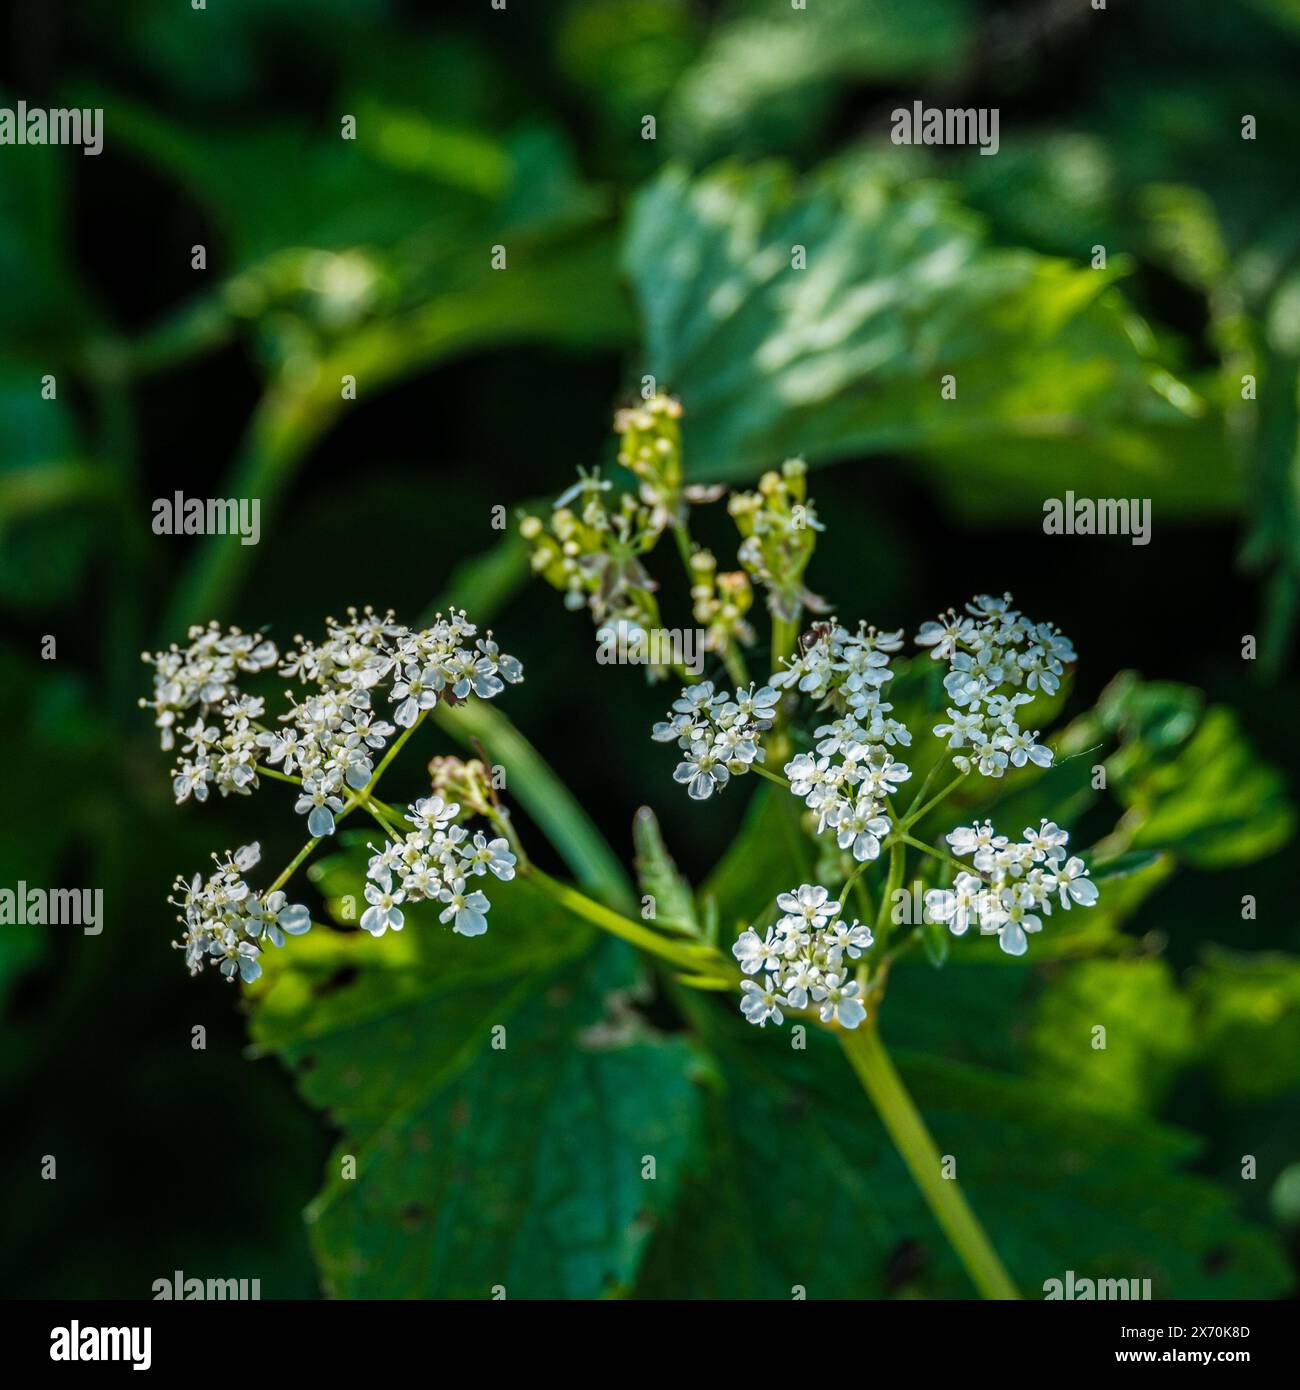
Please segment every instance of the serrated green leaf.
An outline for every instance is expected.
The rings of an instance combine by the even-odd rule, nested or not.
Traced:
[[[636,868],[641,891],[653,897],[655,905],[655,922],[661,927],[676,927],[692,935],[701,935],[691,887],[680,874],[664,842],[658,821],[651,809],[644,806],[638,809],[633,821],[633,839],[636,852]]]
[[[522,881],[495,885],[489,935],[470,941],[452,935],[415,909],[402,933],[378,938],[316,930],[295,942],[256,994],[252,1033],[260,1049],[277,1052],[294,1072],[306,1100],[329,1113],[343,1132],[322,1191],[307,1213],[324,1285],[336,1297],[489,1297],[498,1285],[511,1297],[590,1298],[620,1293],[632,1282],[653,1229],[673,1203],[681,1172],[694,1147],[699,1106],[690,1044],[653,1033],[631,1006],[639,992],[639,967],[622,944],[604,941],[592,952],[590,933]]]

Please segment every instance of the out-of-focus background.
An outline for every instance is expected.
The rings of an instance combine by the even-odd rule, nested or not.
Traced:
[[[653,799],[687,875],[704,877],[737,828],[744,797],[688,806],[643,734],[665,703],[634,671],[595,669],[590,626],[541,585],[514,589],[515,554],[491,516],[559,494],[579,467],[612,462],[611,415],[650,375],[684,400],[687,467],[696,479],[745,485],[788,454],[805,453],[827,531],[808,578],[850,616],[908,628],[976,591],[1005,591],[1069,631],[1082,658],[1071,704],[1085,710],[1117,670],[1187,684],[1235,711],[1246,747],[1296,780],[1297,387],[1300,382],[1300,5],[1291,0],[1022,0],[734,0],[587,0],[429,5],[382,0],[214,0],[205,8],[126,0],[112,7],[28,2],[9,9],[0,43],[0,105],[103,107],[104,152],[0,146],[0,688],[6,733],[1,883],[100,885],[107,905],[103,935],[0,926],[3,1293],[140,1297],[171,1271],[260,1277],[265,1298],[320,1292],[301,1212],[318,1189],[334,1132],[273,1058],[250,1062],[239,998],[210,975],[192,983],[171,950],[170,880],[258,831],[269,863],[293,854],[298,823],[278,806],[170,805],[166,758],[136,700],[148,687],[138,656],[209,616],[289,637],[356,601],[422,614],[465,561],[499,547],[476,587],[510,590],[494,624],[529,672],[509,711],[629,860],[632,812]],[[1187,992],[1154,1031],[1173,1042],[1159,1085],[1132,1080],[1152,1118],[1196,1136],[1186,1160],[1294,1255],[1300,1223],[1300,979],[1295,952],[1294,862],[1282,809],[1256,843],[1188,860],[1128,925]],[[187,496],[260,498],[261,543],[153,535],[151,502],[180,488]],[[1152,540],[1044,536],[1041,504],[1065,493],[1151,499]],[[913,102],[999,110],[998,152],[891,144],[890,112]],[[1260,799],[1282,793],[1219,761],[1212,789],[1255,834]],[[808,251],[807,288],[784,290],[762,254]],[[726,556],[730,523],[719,508],[700,536]],[[886,1283],[906,1292],[915,1251],[902,1244]],[[943,372],[956,373],[958,401],[939,403]]]

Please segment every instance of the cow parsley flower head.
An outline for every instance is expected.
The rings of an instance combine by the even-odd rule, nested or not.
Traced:
[[[771,686],[739,688],[734,695],[726,691],[716,692],[712,682],[707,681],[685,688],[673,704],[668,719],[654,725],[651,736],[657,742],[676,742],[683,756],[673,775],[675,780],[686,785],[689,797],[701,801],[724,789],[733,775],[742,775],[766,758],[760,743],[761,734],[773,726],[779,696]]]
[[[943,685],[951,701],[946,720],[935,725],[934,734],[945,739],[958,771],[978,770],[983,776],[1002,777],[1009,767],[1049,766],[1054,758],[1051,748],[1037,742],[1038,732],[1021,729],[1016,711],[1031,702],[1035,693],[1055,694],[1066,665],[1077,659],[1071,642],[1051,624],[1033,622],[1011,607],[1011,594],[1000,597],[978,596],[959,614],[952,610],[919,628],[916,644],[930,649],[932,658],[949,666]]]
[[[890,750],[910,746],[912,734],[892,714],[893,706],[884,697],[885,688],[894,677],[889,658],[902,647],[902,632],[882,632],[861,622],[855,632],[832,620],[813,629],[813,637],[771,682],[779,688],[794,688],[817,702],[818,708],[834,717],[814,730],[815,750],[794,756],[783,768],[792,790],[816,815],[817,834],[832,834],[840,848],[864,864],[878,857],[891,826],[887,801],[911,775],[909,767]]]
[[[182,741],[173,780],[174,799],[206,801],[212,786],[225,795],[252,793],[264,769],[303,783],[295,808],[315,838],[330,835],[349,791],[361,791],[374,776],[377,760],[400,729],[408,729],[439,701],[458,703],[472,698],[491,699],[524,677],[519,661],[500,651],[490,632],[481,635],[462,609],[438,615],[430,626],[416,630],[368,607],[347,610],[346,620],[326,619],[326,638],[318,645],[299,636],[282,661],[273,642],[214,624],[190,629],[190,646],[143,656],[155,671],[154,698],[140,703],[155,710],[165,749],[175,746],[179,714],[194,711],[194,723],[181,727]],[[299,693],[286,692],[287,708],[276,719],[267,719],[264,699],[240,691],[236,677],[277,667],[279,675],[300,685]]]
[[[172,944],[184,952],[191,975],[198,975],[206,965],[219,963],[220,973],[231,983],[237,977],[249,984],[262,975],[260,942],[268,940],[277,947],[284,945],[284,934],[300,935],[311,928],[310,914],[304,906],[290,903],[282,890],[259,896],[251,889],[244,876],[260,861],[260,848],[255,842],[223,856],[214,855],[215,870],[205,879],[198,872],[190,879],[176,878],[172,903],[180,909],[177,920],[183,925],[182,936]]]
[[[298,636],[283,657],[271,641],[213,624],[190,629],[188,646],[144,656],[156,675],[153,698],[140,703],[154,710],[165,749],[181,742],[172,788],[177,800],[206,800],[213,785],[224,795],[250,793],[265,778],[298,784],[293,809],[305,818],[310,841],[270,892],[256,894],[244,876],[259,860],[255,843],[218,859],[214,874],[177,880],[175,898],[184,932],[178,943],[193,975],[215,961],[222,975],[250,982],[261,976],[263,950],[310,929],[309,910],[291,902],[281,886],[319,839],[334,834],[339,821],[362,806],[384,827],[386,843],[371,850],[361,926],[373,935],[404,929],[410,905],[429,901],[463,935],[485,932],[490,902],[479,886],[486,878],[511,879],[516,865],[506,818],[484,765],[445,759],[432,764],[433,795],[420,798],[401,815],[374,798],[374,785],[406,735],[434,705],[493,698],[524,677],[521,664],[456,608],[421,629],[401,624],[392,612],[349,608],[344,620],[327,619],[320,643]],[[279,718],[267,719],[264,698],[239,689],[240,676],[272,670],[292,685]],[[475,829],[462,823],[474,815],[486,816],[494,830]],[[443,794],[453,786],[465,792],[465,806]]]
[[[1094,906],[1100,894],[1081,858],[1068,856],[1068,833],[1050,821],[1042,820],[1037,828],[1026,828],[1018,842],[996,833],[990,821],[956,828],[946,837],[954,855],[971,859],[973,872],[960,872],[951,889],[934,889],[926,893],[926,909],[930,920],[947,923],[954,935],[962,935],[974,924],[982,934],[997,934],[1001,949],[1009,955],[1023,955],[1028,947],[1028,936],[1042,929],[1042,916],[1051,916],[1054,903],[1067,911],[1073,905]]]
[[[273,668],[279,656],[275,644],[256,634],[246,634],[236,627],[223,630],[215,620],[207,626],[192,626],[187,632],[187,646],[173,645],[164,652],[142,653],[142,660],[154,669],[153,699],[140,699],[139,705],[154,710],[162,749],[169,752],[175,745],[178,719],[194,710],[196,717],[189,734],[193,748],[220,750],[219,730],[207,723],[210,714],[230,709],[233,716],[245,715],[237,682],[241,674],[251,674]]]
[[[817,533],[824,530],[806,488],[806,465],[800,458],[786,461],[779,472],[764,473],[755,492],[732,494],[727,506],[743,538],[738,554],[741,565],[766,590],[769,610],[780,619],[794,620],[803,607],[821,612],[822,601],[804,587],[803,576],[815,548]]]
[[[405,923],[401,906],[427,901],[441,903],[440,920],[453,923],[453,930],[464,935],[479,935],[487,930],[487,915],[492,904],[477,882],[489,876],[508,882],[515,876],[517,859],[503,835],[490,838],[482,829],[471,833],[463,822],[473,811],[436,795],[420,799],[406,809],[405,820],[413,828],[399,836],[395,826],[384,846],[371,845],[366,896],[369,905],[359,924],[376,936],[389,929],[400,930]]]
[[[842,903],[833,899],[822,885],[802,884],[796,890],[778,895],[775,903],[782,915],[761,934],[753,926],[744,931],[731,949],[744,974],[753,977],[742,982],[741,1011],[749,1021],[763,1027],[769,1019],[780,1025],[784,1009],[815,1009],[823,1023],[835,1022],[847,1029],[854,1029],[867,1018],[858,981],[850,978],[850,962],[858,959],[874,942],[871,929],[855,920],[849,924],[841,920]]]

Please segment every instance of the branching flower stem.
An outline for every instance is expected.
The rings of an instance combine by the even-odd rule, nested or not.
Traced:
[[[870,1099],[936,1219],[983,1298],[1013,1299],[1019,1296],[1012,1281],[955,1181],[944,1177],[939,1152],[881,1041],[874,1017],[853,1031],[831,1026],[862,1087]],[[720,950],[702,943],[674,940],[623,915],[549,875],[528,861],[508,816],[499,814],[489,817],[511,843],[519,859],[519,873],[567,911],[673,967],[685,983],[704,990],[737,990],[742,979],[739,970]],[[876,916],[876,935],[884,946],[892,900],[904,877],[906,845],[949,863],[949,858],[906,833],[907,829],[962,782],[960,776],[928,801],[919,805],[933,776],[933,769],[906,815],[896,825],[888,847],[888,872]],[[399,811],[373,795],[381,776],[425,717],[424,713],[394,741],[364,789],[352,792],[337,821],[361,806],[389,834],[399,839],[404,832]],[[320,843],[319,836],[308,841],[267,891],[280,889]],[[865,894],[865,863],[856,866],[844,884],[844,897],[854,888]],[[884,956],[878,975],[881,986],[893,957],[911,944],[909,939]],[[263,766],[258,772],[274,780],[297,784],[300,779]],[[789,780],[755,763],[754,769],[767,779],[788,788]],[[774,649],[786,640],[774,633]]]
[[[560,906],[598,927],[695,976],[717,980],[719,984],[734,988],[739,986],[740,972],[715,948],[699,943],[673,941],[589,898],[577,890],[551,877],[533,864],[524,876]]]
[[[875,935],[877,940],[883,944],[887,937],[889,924],[889,913],[894,894],[902,884],[905,864],[905,852],[900,838],[896,836],[891,839],[889,846],[889,861],[888,876],[878,909],[875,925]]]
[[[969,776],[969,772],[961,772],[934,796],[918,808],[915,801],[905,814],[898,828],[903,831],[907,830],[949,795]],[[927,789],[936,769],[932,769],[921,788],[917,800]]]
[[[952,856],[937,850],[910,835],[903,834],[897,837],[904,843],[944,863],[954,867],[960,871],[968,871],[969,866]]]
[[[351,793],[345,806],[336,818],[336,823],[340,822],[359,806],[382,806],[384,803],[374,803],[371,794],[385,771],[402,747],[424,720],[428,711],[421,711],[411,726],[395,739],[378,765],[365,788]],[[317,846],[323,837],[315,837],[308,841],[267,890],[268,894],[282,888]],[[260,767],[258,773],[270,773],[274,779],[298,784],[301,779]],[[372,811],[381,824],[385,823],[377,812]],[[391,812],[391,808],[384,806],[384,810]]]

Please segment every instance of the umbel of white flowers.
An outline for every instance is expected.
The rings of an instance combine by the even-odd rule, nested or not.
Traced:
[[[374,774],[374,760],[400,728],[409,728],[440,700],[460,702],[474,696],[489,700],[524,677],[519,661],[500,652],[490,633],[480,638],[464,612],[455,610],[426,629],[412,629],[369,608],[349,610],[346,624],[326,619],[327,638],[320,646],[297,636],[294,651],[282,661],[273,641],[232,628],[224,632],[216,622],[190,628],[188,645],[141,656],[155,671],[153,700],[140,700],[141,707],[154,709],[164,751],[174,747],[179,716],[194,711],[194,723],[186,728],[172,785],[176,801],[207,800],[210,784],[224,794],[248,794],[259,786],[258,771],[262,765],[301,776],[302,791],[295,807],[313,837],[332,834],[345,789],[361,790]],[[287,691],[288,710],[278,716],[279,728],[264,726],[265,700],[239,691],[238,676],[271,669],[310,688],[300,698]],[[374,705],[385,695],[391,708],[391,724]],[[223,727],[207,722],[215,712]]]
[[[687,687],[651,734],[656,741],[676,743],[682,756],[673,776],[698,801],[722,792],[732,779],[766,763],[763,736],[774,727],[783,692],[806,696],[824,720],[813,729],[813,747],[783,764],[790,789],[815,815],[816,834],[829,836],[861,866],[878,859],[893,829],[890,799],[912,775],[895,751],[910,748],[913,733],[895,717],[888,696],[892,656],[902,649],[902,631],[882,632],[861,622],[853,631],[832,618],[815,626],[765,686],[718,692],[710,681]],[[945,742],[957,772],[999,779],[1010,768],[1051,766],[1053,751],[1018,722],[1018,713],[1039,692],[1054,694],[1075,653],[1070,640],[1051,624],[1032,622],[1014,609],[1008,593],[1001,598],[977,596],[960,615],[951,610],[921,627],[914,640],[948,668],[943,681],[950,704],[931,732]],[[1009,954],[1020,955],[1055,901],[1065,908],[1096,903],[1097,891],[1080,859],[1066,857],[1067,832],[1047,822],[1014,844],[985,825],[949,835],[954,855],[973,855],[973,872],[962,872],[951,889],[932,890],[927,899],[930,916],[961,936],[974,922]],[[762,976],[745,982],[742,1009],[753,1022],[781,1021],[781,1009],[820,1004],[822,1017],[852,1028],[865,1016],[856,986],[846,981],[843,958],[817,932],[841,910],[823,887],[805,885],[778,903],[788,914],[761,939],[751,927],[738,941],[735,952],[747,974]],[[793,934],[795,898],[816,906],[824,919]]]
[[[831,899],[825,886],[802,884],[795,891],[779,894],[775,903],[783,914],[761,937],[752,926],[740,936],[732,950],[746,975],[760,977],[742,981],[741,1011],[750,1022],[762,1026],[770,1019],[779,1026],[783,1021],[783,1008],[804,1009],[815,1005],[823,1022],[835,1021],[847,1029],[854,1029],[867,1017],[858,982],[850,977],[846,959],[856,959],[873,944],[872,930],[860,923],[839,921],[842,903]]]
[[[1020,842],[996,833],[989,821],[955,829],[945,837],[956,856],[971,856],[975,872],[959,872],[951,889],[933,889],[926,893],[926,910],[930,920],[947,923],[952,934],[961,936],[974,924],[982,934],[997,934],[1002,951],[1018,957],[1028,951],[1027,935],[1042,930],[1040,915],[1051,916],[1054,901],[1067,911],[1074,904],[1093,907],[1098,900],[1098,890],[1081,858],[1067,856],[1068,833],[1053,822],[1042,820],[1038,829],[1026,828]]]
[[[763,687],[717,692],[710,681],[685,688],[665,721],[653,726],[655,741],[676,742],[683,756],[673,776],[701,801],[766,759],[760,738],[774,723],[781,691],[794,690],[809,697],[828,719],[814,730],[814,750],[796,755],[783,767],[792,789],[817,816],[818,834],[829,833],[861,863],[876,859],[890,827],[886,799],[911,777],[910,768],[891,750],[910,746],[913,734],[893,716],[886,689],[893,676],[889,658],[902,648],[902,631],[882,632],[861,622],[854,633],[833,619],[812,629],[812,638]],[[945,739],[957,770],[1000,778],[1009,767],[1050,766],[1053,751],[1017,723],[1017,711],[1039,691],[1055,693],[1066,663],[1076,659],[1071,643],[1050,624],[1033,624],[1010,606],[1010,594],[1000,599],[978,596],[960,617],[952,612],[922,626],[914,640],[950,667],[943,683],[952,704],[932,732]]]
[[[286,893],[277,890],[260,897],[251,890],[243,875],[260,863],[260,846],[254,842],[222,857],[214,855],[215,871],[205,880],[197,872],[190,881],[178,876],[174,887],[179,896],[169,900],[181,910],[178,916],[183,928],[181,939],[173,944],[183,950],[191,975],[198,975],[206,964],[219,962],[220,973],[233,983],[236,976],[248,984],[260,977],[262,969],[259,959],[264,941],[269,940],[278,948],[284,945],[284,934],[300,935],[312,926],[307,907],[288,903]]]
[[[283,662],[271,640],[212,624],[190,628],[187,645],[143,656],[155,671],[153,699],[139,702],[154,711],[164,750],[175,746],[178,717],[192,711],[172,784],[177,802],[207,799],[210,784],[224,794],[249,794],[260,785],[259,772],[270,770],[301,784],[294,810],[307,816],[307,831],[314,839],[332,834],[346,794],[365,789],[376,773],[375,758],[402,727],[409,730],[435,703],[491,698],[523,678],[522,666],[457,610],[416,631],[370,608],[349,610],[347,623],[326,619],[327,638],[318,646],[297,636],[294,651]],[[429,900],[443,905],[439,918],[467,937],[485,933],[490,900],[474,885],[489,874],[503,881],[514,877],[516,861],[506,839],[464,825],[473,811],[434,795],[405,808],[406,834],[393,825],[383,846],[372,846],[361,926],[375,936],[404,927],[403,904]],[[311,915],[278,889],[259,896],[243,877],[261,858],[254,843],[218,860],[213,875],[175,881],[183,933],[178,942],[193,975],[217,960],[226,979],[250,982],[260,977],[263,944],[308,931]],[[311,689],[300,697],[286,691],[288,708],[273,728],[263,723],[265,700],[240,691],[240,676],[272,670]],[[393,723],[375,711],[376,701],[387,697]]]

